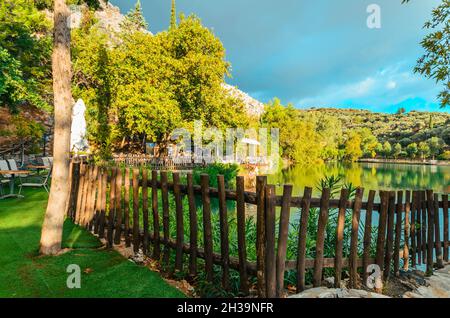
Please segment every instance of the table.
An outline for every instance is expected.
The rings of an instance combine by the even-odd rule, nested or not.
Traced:
[[[50,169],[50,167],[45,165],[35,165],[29,164],[31,165],[27,165],[27,168],[32,170],[36,170],[36,173],[39,175],[41,171],[41,170],[45,170]]]
[[[51,168],[49,166],[41,165],[28,165],[27,168],[30,169],[47,169]]]
[[[23,198],[23,195],[19,195],[14,193],[15,183],[15,179],[16,175],[26,175],[30,173],[30,171],[22,170],[0,170],[0,174],[5,175],[9,175],[13,176],[10,179],[10,194],[0,197],[2,199],[13,197],[19,198]]]

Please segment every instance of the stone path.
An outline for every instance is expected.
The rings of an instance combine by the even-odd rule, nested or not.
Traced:
[[[433,276],[425,278],[425,279],[429,286],[422,286],[418,287],[415,291],[405,293],[403,297],[406,298],[450,298],[450,264],[447,264],[443,269],[437,270],[434,272]]]
[[[447,264],[443,269],[437,270],[434,272],[433,276],[429,277],[413,278],[420,283],[413,286],[411,283],[412,288],[416,288],[412,291],[406,292],[403,296],[403,298],[450,298],[450,264]],[[342,288],[337,288],[317,287],[289,297],[290,298],[390,298],[390,297],[372,292],[361,290]],[[408,272],[410,276],[417,276],[410,272]]]

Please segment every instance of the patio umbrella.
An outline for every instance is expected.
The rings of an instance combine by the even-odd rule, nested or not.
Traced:
[[[89,146],[88,142],[86,138],[86,124],[85,115],[86,107],[82,99],[79,99],[73,107],[72,114],[71,139],[71,143],[70,148],[74,153],[85,152],[89,151]]]

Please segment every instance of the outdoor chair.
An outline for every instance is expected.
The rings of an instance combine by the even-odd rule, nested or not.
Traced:
[[[8,159],[7,161],[10,169],[8,170],[14,170],[16,171],[21,170],[18,166],[16,161],[14,160],[16,159]],[[29,174],[21,175],[16,176],[19,178],[20,183],[22,183],[22,180],[31,176],[32,175],[30,172]]]
[[[50,168],[51,167],[51,163],[49,157],[42,157],[41,159],[43,163],[43,165]]]
[[[52,167],[49,168],[46,174],[46,175],[41,177],[40,179],[33,183],[31,182],[23,183],[19,185],[19,193],[18,193],[20,196],[23,187],[39,188],[41,187],[45,189],[48,194],[49,192],[49,181],[51,177],[52,169]]]
[[[5,184],[9,184],[11,180],[12,175],[6,174],[8,175],[0,175],[0,197],[4,195],[5,194],[3,190],[3,188]],[[6,160],[0,160],[0,170],[4,170],[5,171],[10,170],[8,166],[8,164]]]

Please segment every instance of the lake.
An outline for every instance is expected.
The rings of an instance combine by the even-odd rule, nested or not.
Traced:
[[[277,193],[282,194],[282,184],[291,184],[294,186],[293,193],[297,196],[301,196],[306,185],[314,189],[314,196],[319,196],[320,192],[317,188],[318,184],[323,177],[334,175],[342,178],[342,183],[351,183],[355,186],[360,186],[365,188],[365,195],[368,195],[368,190],[420,190],[431,189],[438,193],[450,193],[450,166],[411,165],[407,164],[377,163],[345,163],[335,162],[317,166],[303,167],[295,166],[284,169],[275,174],[268,175],[268,183],[277,185]]]

